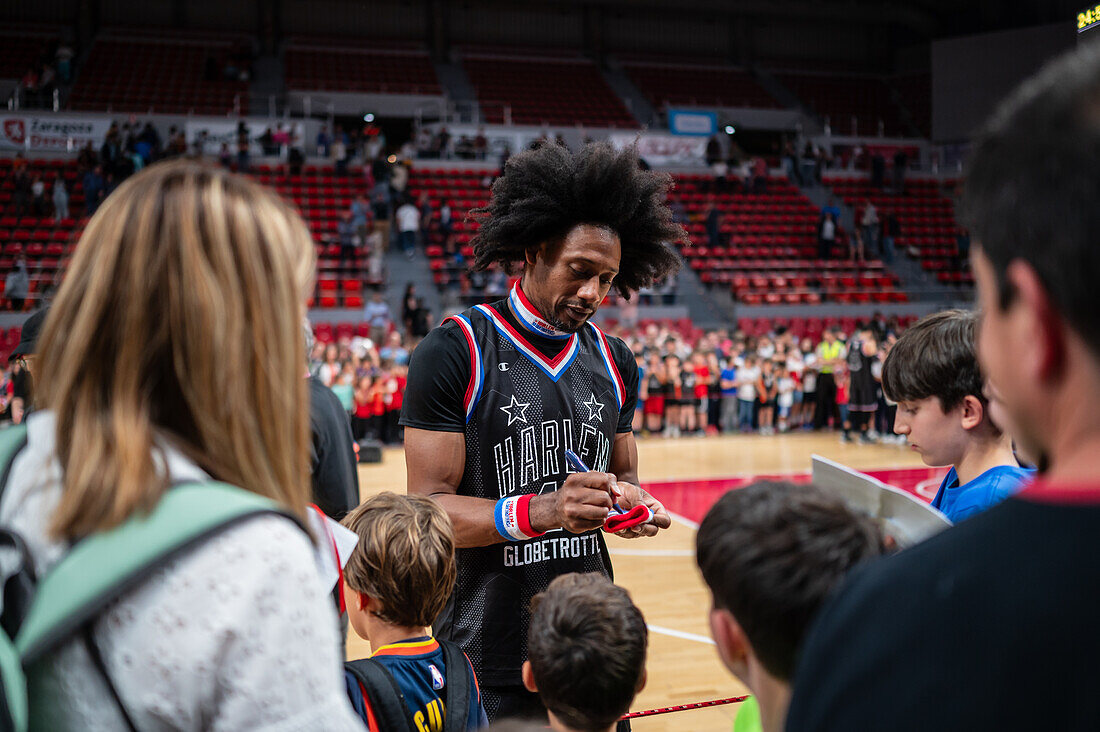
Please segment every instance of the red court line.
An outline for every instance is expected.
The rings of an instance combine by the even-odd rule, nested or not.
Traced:
[[[810,482],[809,472],[780,474],[762,474],[721,478],[645,482],[643,487],[662,502],[668,510],[697,522],[701,521],[710,507],[726,492],[762,480],[783,480],[798,483]],[[943,477],[947,472],[945,468],[920,468],[870,470],[864,472],[890,485],[907,491],[926,501],[931,501]]]

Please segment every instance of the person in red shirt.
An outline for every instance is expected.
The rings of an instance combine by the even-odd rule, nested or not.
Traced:
[[[704,353],[696,350],[692,357],[692,367],[696,377],[694,387],[694,407],[696,411],[696,429],[701,434],[706,434],[708,430],[709,390],[715,376],[708,367]]]

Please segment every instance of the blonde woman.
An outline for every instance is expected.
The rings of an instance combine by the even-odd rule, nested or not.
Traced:
[[[245,179],[189,161],[156,165],[130,178],[104,202],[83,233],[67,276],[55,299],[39,343],[39,410],[28,418],[27,446],[15,458],[0,505],[0,524],[24,536],[39,577],[57,563],[79,539],[114,527],[154,506],[172,482],[213,478],[273,499],[295,514],[304,515],[310,491],[308,416],[301,323],[314,265],[312,242],[301,219],[274,194]],[[315,565],[310,537],[287,518],[269,515],[237,523],[174,560],[95,619],[90,640],[72,639],[51,653],[32,687],[32,700],[47,700],[43,729],[270,730],[360,730],[343,693],[335,616]]]

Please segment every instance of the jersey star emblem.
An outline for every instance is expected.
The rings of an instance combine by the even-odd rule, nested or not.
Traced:
[[[598,402],[593,393],[588,401],[581,403],[589,409],[588,421],[590,421],[598,419],[601,411],[605,405],[602,403]]]
[[[525,415],[525,411],[530,405],[530,403],[520,403],[513,394],[509,405],[500,407],[501,411],[508,415],[508,423],[509,427],[514,421],[520,421],[526,424],[527,422]]]

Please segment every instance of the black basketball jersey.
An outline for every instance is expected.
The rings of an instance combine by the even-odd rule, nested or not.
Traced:
[[[441,328],[459,328],[469,348],[471,377],[465,395],[466,418],[465,433],[466,466],[457,494],[490,499],[553,492],[561,486],[569,471],[563,452],[572,448],[591,470],[606,472],[626,395],[624,383],[606,337],[597,327],[589,323],[577,333],[557,336],[562,348],[553,358],[543,355],[503,311],[509,307],[507,299],[488,305],[480,305],[448,319]],[[533,539],[457,550],[457,588],[434,627],[436,636],[457,642],[467,653],[484,685],[520,685],[520,668],[525,659],[530,600],[557,576],[571,572],[598,572],[611,577],[611,566],[600,530],[578,535],[559,529]],[[507,313],[527,321],[522,310]],[[516,302],[518,289],[509,298]]]

